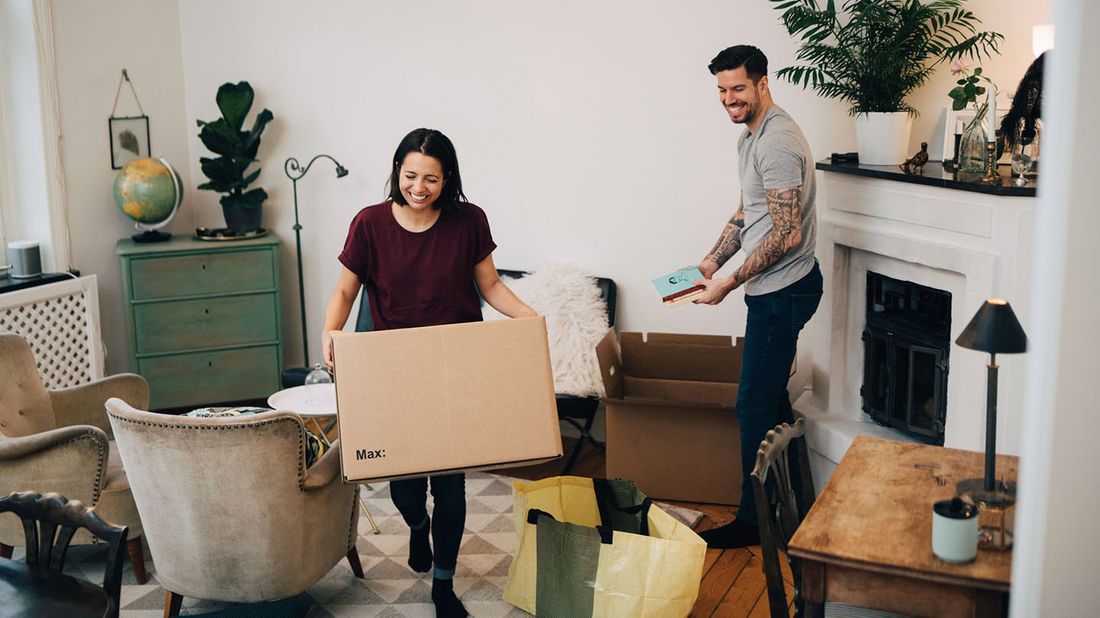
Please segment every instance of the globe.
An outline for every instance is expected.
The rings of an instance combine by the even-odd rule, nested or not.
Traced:
[[[135,227],[144,232],[131,237],[138,242],[166,241],[171,235],[156,231],[170,222],[182,202],[183,186],[178,174],[164,158],[137,158],[126,163],[117,176],[114,183],[114,196],[116,203],[125,215],[135,222]]]

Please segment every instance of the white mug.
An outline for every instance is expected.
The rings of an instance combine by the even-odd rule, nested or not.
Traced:
[[[956,563],[968,563],[976,558],[978,543],[978,507],[956,497],[951,499],[938,502],[933,505],[932,524],[932,548],[935,555],[945,562]]]

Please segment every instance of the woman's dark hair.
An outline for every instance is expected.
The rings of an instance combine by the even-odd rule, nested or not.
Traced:
[[[1003,119],[999,131],[1003,137],[1008,148],[1013,147],[1018,136],[1023,139],[1025,144],[1033,141],[1036,136],[1036,128],[1035,121],[1041,117],[1042,88],[1045,52],[1035,59],[1029,67],[1022,78],[1014,95],[1009,111]],[[1016,131],[1022,118],[1024,124],[1019,136]]]
[[[748,77],[755,83],[767,74],[767,58],[759,48],[749,45],[737,45],[725,49],[712,59],[708,68],[713,76],[722,71],[733,70],[744,66]]]
[[[456,152],[451,140],[437,129],[418,128],[407,134],[399,144],[394,154],[391,174],[388,182],[389,198],[403,206],[408,204],[401,192],[399,185],[399,177],[400,167],[409,153],[416,152],[437,159],[441,164],[444,182],[440,195],[433,205],[434,209],[444,208],[448,209],[459,208],[467,199],[463,192]]]

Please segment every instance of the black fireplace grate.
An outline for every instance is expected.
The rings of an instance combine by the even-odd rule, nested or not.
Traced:
[[[863,333],[864,351],[864,379],[861,393],[863,409],[875,422],[898,429],[927,443],[943,445],[946,420],[946,398],[949,367],[951,293],[868,271],[867,285],[866,327]]]

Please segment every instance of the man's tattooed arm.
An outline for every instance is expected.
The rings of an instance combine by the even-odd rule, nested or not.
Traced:
[[[772,228],[732,277],[735,289],[776,262],[789,251],[800,244],[802,227],[800,204],[801,198],[801,186],[790,188],[765,190],[768,210],[772,220]]]
[[[741,249],[741,231],[744,226],[743,197],[737,210],[725,226],[717,242],[704,258],[703,262],[714,261],[714,267],[710,274],[716,271]]]

